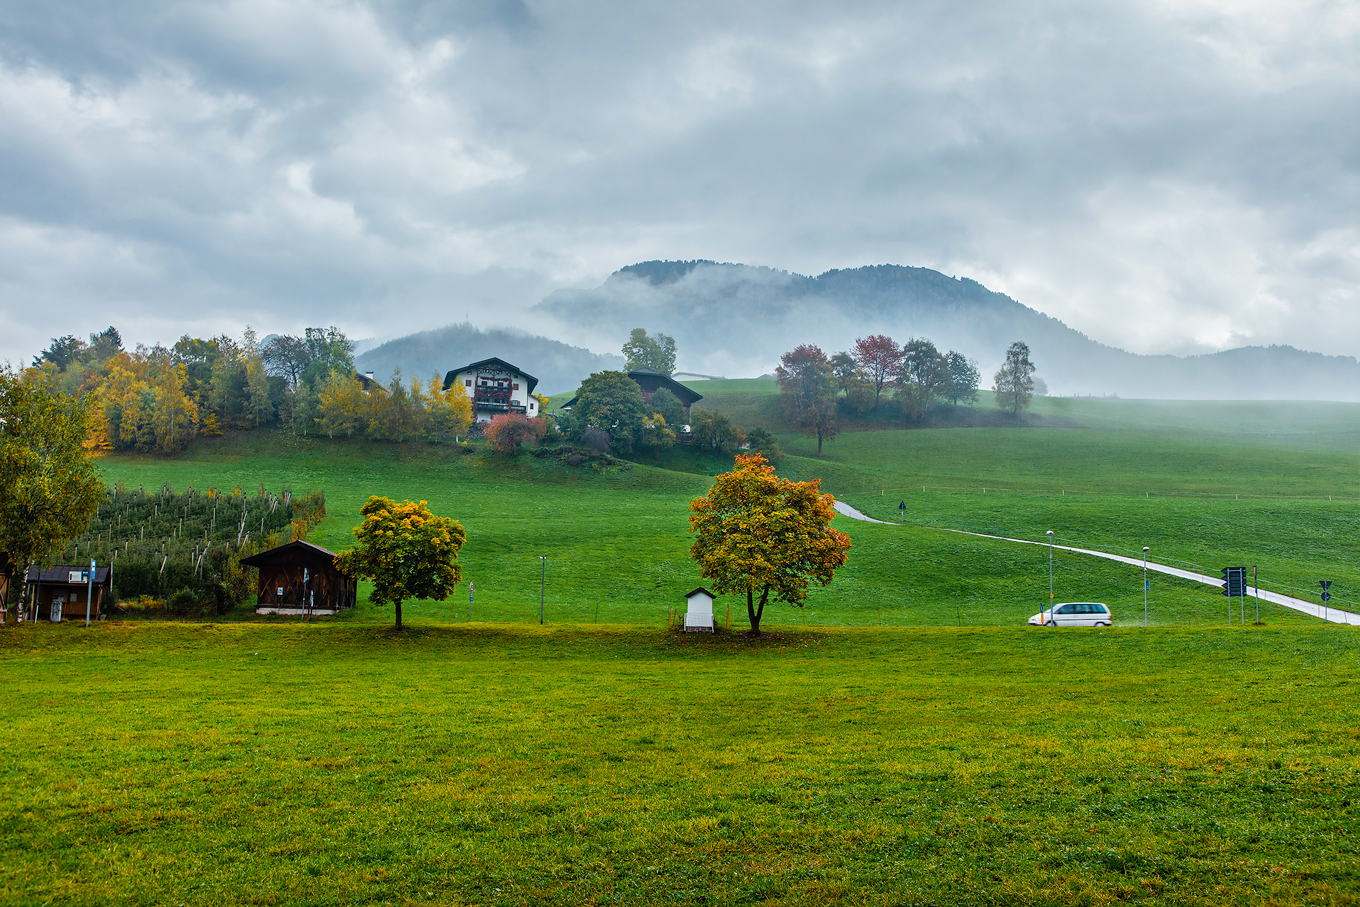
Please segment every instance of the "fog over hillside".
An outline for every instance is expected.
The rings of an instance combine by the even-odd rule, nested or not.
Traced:
[[[599,354],[554,340],[517,330],[500,328],[482,329],[466,324],[454,324],[388,341],[356,357],[358,371],[371,371],[385,383],[395,368],[400,368],[407,379],[413,374],[425,380],[433,373],[443,377],[449,370],[486,358],[499,357],[539,379],[537,393],[550,394],[575,389],[591,372],[622,368],[624,361],[621,355]]]
[[[1011,341],[1024,340],[1052,394],[1085,394],[1174,399],[1293,399],[1360,400],[1360,365],[1354,357],[1322,355],[1285,346],[1247,347],[1191,357],[1137,355],[1094,341],[1060,322],[965,277],[956,278],[929,269],[887,265],[828,271],[815,278],[768,268],[708,261],[650,261],[619,269],[597,288],[556,290],[532,310],[558,328],[554,335],[596,349],[618,349],[633,326],[670,334],[677,340],[679,369],[709,374],[748,376],[770,371],[782,353],[801,343],[816,343],[828,353],[850,348],[856,337],[883,332],[902,342],[914,335],[931,339],[941,350],[956,349],[978,360],[986,387]],[[1127,312],[1131,326],[1139,313]]]

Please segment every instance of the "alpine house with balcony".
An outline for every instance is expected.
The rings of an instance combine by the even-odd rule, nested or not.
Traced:
[[[446,375],[443,387],[447,392],[457,382],[461,383],[471,403],[475,422],[487,423],[496,415],[509,412],[523,414],[532,418],[538,416],[538,400],[531,395],[539,380],[521,371],[517,366],[493,357],[451,370]]]

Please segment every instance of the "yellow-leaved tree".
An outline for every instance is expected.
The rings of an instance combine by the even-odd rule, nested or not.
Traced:
[[[357,540],[356,547],[338,554],[336,565],[349,576],[372,578],[375,588],[369,600],[380,605],[390,603],[395,606],[395,629],[402,629],[402,601],[412,598],[444,601],[461,579],[461,568],[457,561],[458,553],[466,539],[465,530],[458,522],[431,514],[425,501],[397,503],[386,497],[372,496],[360,510],[365,521],[353,530]]]
[[[368,400],[356,375],[337,372],[332,372],[319,393],[319,415],[316,420],[320,429],[333,439],[337,432],[348,437],[366,425],[368,416]]]
[[[428,379],[426,403],[429,411],[428,430],[430,439],[436,441],[446,437],[457,437],[466,433],[472,422],[472,412],[471,403],[463,386],[456,381],[447,390],[443,390],[443,383],[437,374]]]
[[[835,514],[833,496],[820,493],[820,480],[795,482],[779,478],[762,455],[736,455],[734,470],[717,476],[709,493],[689,504],[691,530],[697,536],[689,552],[701,567],[701,575],[710,580],[715,593],[746,593],[751,635],[758,635],[765,605],[773,592],[775,599],[799,607],[806,599],[810,582],[829,585],[835,570],[846,563],[851,541],[847,535],[829,527]]]

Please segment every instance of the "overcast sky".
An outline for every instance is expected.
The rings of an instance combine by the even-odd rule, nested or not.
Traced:
[[[711,258],[805,272],[878,263],[914,265],[972,277],[1105,342],[1140,352],[1199,352],[1260,342],[1360,355],[1360,5],[1354,2],[1051,2],[599,4],[432,2],[46,3],[0,4],[0,360],[26,361],[53,336],[119,326],[130,345],[254,327],[263,334],[334,322],[356,337],[390,337],[459,320],[543,329],[517,315],[556,287],[595,285],[621,265],[656,258]]]

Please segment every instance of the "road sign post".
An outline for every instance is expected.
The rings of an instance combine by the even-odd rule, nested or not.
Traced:
[[[87,628],[90,622],[91,606],[91,602],[93,590],[93,581],[96,568],[96,562],[93,557],[90,562],[90,568],[86,575],[87,583],[87,595],[85,625]]]
[[[899,523],[901,524],[904,520],[904,514],[906,507],[904,499],[899,505]]]
[[[1321,596],[1324,607],[1324,620],[1328,620],[1328,606],[1327,604],[1330,600],[1331,596],[1329,591],[1332,581],[1328,580],[1320,580],[1319,582],[1323,590]]]
[[[1229,627],[1231,626],[1232,608],[1233,597],[1242,597],[1242,623],[1245,624],[1245,567],[1222,567],[1220,572],[1224,579],[1222,586],[1222,594],[1229,597],[1228,618]]]

